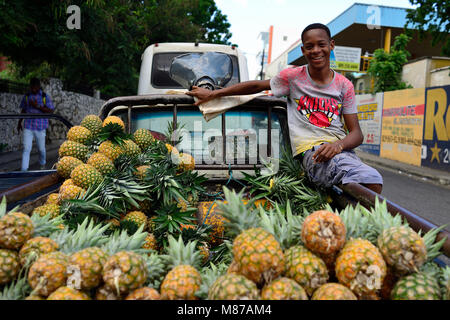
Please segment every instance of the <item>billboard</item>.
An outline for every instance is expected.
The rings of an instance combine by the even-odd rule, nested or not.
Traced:
[[[330,55],[330,68],[342,71],[346,71],[359,72],[360,70],[361,52],[361,48],[353,47],[335,46]]]
[[[425,101],[425,88],[411,89],[397,91],[385,92],[384,97],[382,116],[382,128],[380,152],[381,157],[399,161],[419,166],[421,165],[423,128]]]
[[[356,96],[356,100],[358,113],[358,119],[364,138],[363,144],[358,147],[359,150],[379,156],[380,154],[382,112],[383,108],[383,93],[378,93],[374,95],[368,94]]]
[[[445,86],[426,88],[425,95],[425,109],[423,135],[422,158],[421,166],[424,166],[446,171],[450,171],[450,95],[450,85]]]

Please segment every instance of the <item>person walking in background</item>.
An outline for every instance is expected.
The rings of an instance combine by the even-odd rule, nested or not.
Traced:
[[[23,149],[21,169],[23,171],[27,171],[29,166],[30,156],[33,140],[36,139],[39,153],[40,170],[45,170],[46,158],[46,149],[45,145],[46,135],[46,130],[48,126],[48,119],[40,118],[36,119],[25,119],[23,129]],[[21,113],[36,114],[53,113],[54,107],[49,96],[41,90],[40,80],[36,78],[32,78],[30,81],[30,91],[23,98],[20,105]],[[20,119],[17,128],[19,132],[22,130],[22,119]]]

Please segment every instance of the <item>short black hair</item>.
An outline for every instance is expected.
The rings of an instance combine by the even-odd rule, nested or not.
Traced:
[[[40,80],[37,78],[34,77],[30,79],[30,86],[39,86],[40,88]]]
[[[314,29],[323,29],[327,34],[330,40],[331,38],[331,33],[328,27],[325,25],[321,23],[315,23],[308,25],[302,32],[301,37],[302,43],[304,40],[304,34],[308,31]]]

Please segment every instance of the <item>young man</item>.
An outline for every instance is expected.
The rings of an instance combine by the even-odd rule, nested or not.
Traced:
[[[270,80],[254,81],[243,82],[220,90],[211,91],[196,87],[187,94],[198,98],[197,105],[222,96],[251,94],[270,89],[276,97],[287,96],[288,100],[288,120],[291,144],[294,157],[302,162],[304,168],[309,177],[315,184],[325,187],[329,187],[336,184],[359,183],[380,194],[382,189],[382,177],[376,170],[361,162],[352,149],[363,143],[363,136],[358,122],[354,88],[350,81],[330,68],[330,54],[335,44],[331,37],[328,27],[322,24],[316,23],[305,28],[301,36],[303,45],[301,49],[309,65],[286,69]],[[343,117],[348,135],[340,118]]]
[[[45,169],[46,159],[45,138],[48,125],[48,119],[24,119],[23,140],[23,149],[21,169],[23,171],[28,171],[30,156],[33,140],[35,138],[38,146],[40,167],[41,170]],[[39,79],[33,77],[30,81],[30,92],[25,95],[20,103],[21,113],[39,114],[46,113],[53,113],[54,107],[49,96],[41,90]],[[18,126],[17,128],[19,132],[22,130],[22,120],[19,120]]]

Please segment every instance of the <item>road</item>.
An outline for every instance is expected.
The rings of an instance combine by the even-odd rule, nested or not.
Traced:
[[[379,166],[371,164],[380,172],[384,180],[382,195],[389,200],[415,213],[439,226],[447,224],[446,230],[450,231],[450,186],[438,185],[422,179],[414,177],[405,173],[383,168]]]

